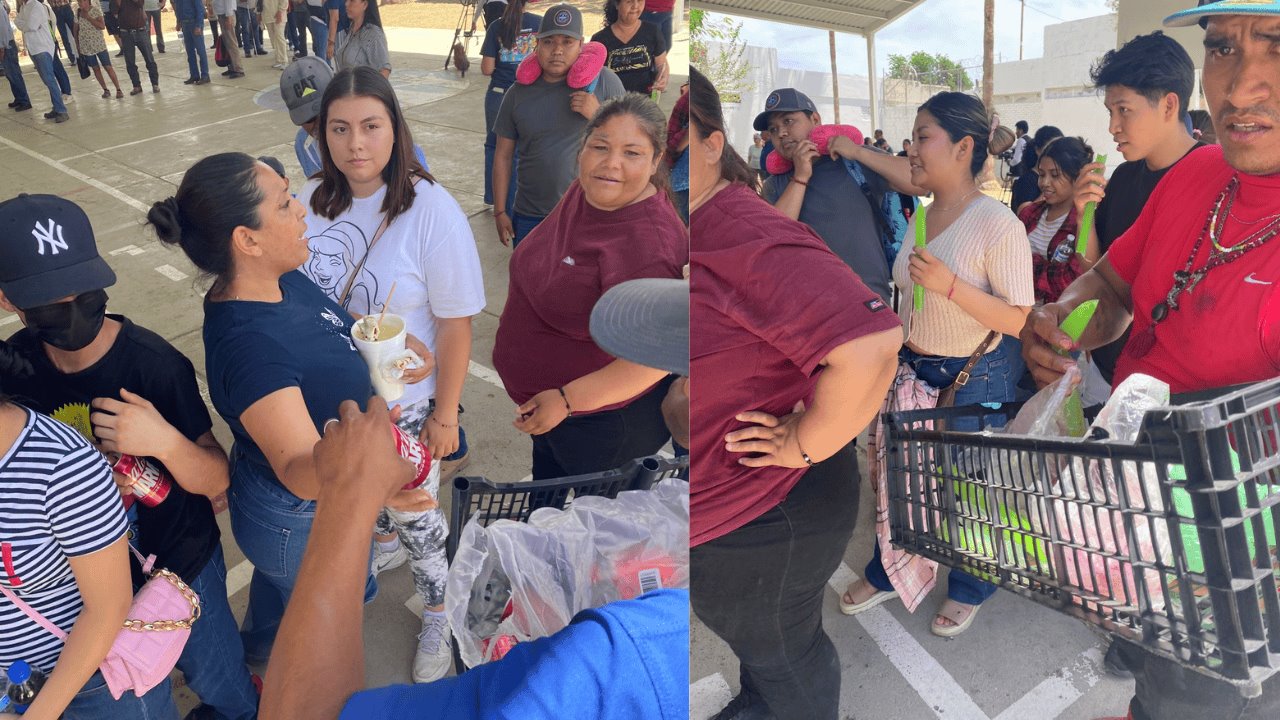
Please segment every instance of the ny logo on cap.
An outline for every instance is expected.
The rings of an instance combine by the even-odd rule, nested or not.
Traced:
[[[553,20],[556,25],[562,27],[567,26],[570,24],[572,17],[568,10],[560,10],[554,16]]]
[[[766,108],[771,108],[776,107],[779,103],[781,99],[779,93],[774,92],[767,98],[766,103]]]
[[[62,226],[55,223],[53,219],[49,219],[47,228],[43,226],[37,221],[31,233],[38,241],[38,253],[44,256],[46,243],[48,245],[52,255],[57,255],[60,250],[68,250],[69,247],[63,238],[63,231]]]

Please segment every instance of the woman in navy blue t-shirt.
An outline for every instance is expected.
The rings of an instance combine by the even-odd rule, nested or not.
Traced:
[[[493,206],[492,189],[492,169],[496,145],[496,137],[493,128],[506,91],[515,81],[516,71],[521,61],[534,52],[541,16],[524,12],[526,0],[510,0],[501,18],[488,25],[481,50],[482,62],[480,71],[491,79],[485,97],[485,115],[486,121],[484,202]],[[506,207],[513,207],[518,167],[513,166]]]
[[[285,605],[293,587],[309,535],[319,484],[312,451],[328,419],[336,417],[340,403],[351,398],[363,407],[372,393],[367,367],[349,338],[353,318],[297,269],[309,259],[304,208],[290,193],[287,180],[267,165],[239,152],[208,156],[188,170],[175,196],[154,204],[147,217],[164,243],[180,245],[195,265],[215,280],[205,299],[204,345],[211,402],[232,430],[230,508],[233,536],[254,567],[249,605],[242,628],[247,660],[253,665],[267,661]],[[371,597],[375,588],[371,577],[366,597]]]

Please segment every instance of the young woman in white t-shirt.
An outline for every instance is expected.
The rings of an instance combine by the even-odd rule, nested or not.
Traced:
[[[131,691],[114,701],[98,668],[111,647],[130,609],[133,595],[126,536],[127,526],[123,504],[106,461],[76,430],[6,399],[4,391],[16,391],[29,367],[8,344],[0,343],[0,558],[0,588],[12,593],[49,621],[68,632],[65,643],[41,627],[18,608],[4,593],[0,593],[0,678],[14,662],[25,661],[48,678],[23,717],[77,720],[140,720],[144,718],[177,719],[168,678],[140,698]],[[0,711],[0,720],[16,720],[19,716]]]
[[[894,189],[919,196],[932,193],[934,199],[926,213],[927,248],[916,250],[908,237],[893,267],[894,281],[903,294],[899,313],[908,332],[899,360],[914,369],[917,378],[941,390],[951,385],[990,332],[998,334],[972,368],[967,384],[957,388],[955,405],[1013,401],[1025,367],[1013,344],[1033,303],[1032,259],[1024,228],[1008,207],[981,192],[977,179],[989,155],[999,154],[1013,143],[1013,133],[998,125],[980,100],[960,92],[938,93],[920,107],[914,125],[913,142],[906,158],[865,150],[845,138],[836,138],[830,152],[861,161],[892,182]],[[956,636],[969,627],[980,605],[997,587],[959,570],[950,571],[947,599],[935,615],[930,631],[942,637]],[[878,542],[863,578],[850,585],[840,602],[843,613],[854,615],[898,596],[884,568]],[[926,290],[922,311],[913,312],[913,290],[918,284]],[[955,420],[952,430],[977,430],[976,420],[971,427]]]
[[[437,373],[405,388],[404,395],[392,404],[401,407],[399,426],[422,439],[442,470],[427,481],[432,495],[437,495],[440,478],[448,478],[467,461],[467,449],[459,418],[462,387],[468,371],[472,338],[472,318],[484,308],[485,300],[479,258],[467,218],[453,197],[417,162],[413,140],[390,83],[374,68],[360,66],[337,72],[326,91],[319,118],[322,174],[306,183],[298,198],[310,209],[307,234],[314,258],[322,252],[326,237],[340,233],[356,238],[353,265],[325,271],[359,279],[364,289],[347,294],[340,286],[338,301],[355,316],[387,311],[405,318],[409,332],[418,337],[435,357]],[[446,674],[450,660],[450,636],[443,612],[447,563],[444,545],[448,534],[446,518],[440,508],[419,512],[389,507],[378,522],[380,551],[375,561],[375,572],[410,561],[417,590],[424,600],[423,628],[412,672],[415,682],[428,682]],[[308,274],[321,263],[309,263],[304,269]],[[386,229],[377,235],[385,217]]]

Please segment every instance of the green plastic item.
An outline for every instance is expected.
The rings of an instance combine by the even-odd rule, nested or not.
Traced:
[[[917,250],[926,248],[926,228],[925,224],[926,206],[921,206],[917,212],[915,222],[915,247]],[[917,284],[913,289],[913,307],[916,312],[922,310],[924,299],[925,288]]]
[[[1198,534],[1194,524],[1180,523],[1180,528],[1189,570],[1194,573],[1204,573],[1204,567]],[[1182,519],[1194,519],[1190,495],[1185,489],[1175,486],[1171,491],[1175,511]],[[1263,520],[1267,546],[1277,548],[1275,528],[1272,522],[1270,513],[1263,513]],[[1186,481],[1185,467],[1181,465],[1170,465],[1168,473],[1169,479],[1175,481]],[[1279,492],[1280,488],[1260,482],[1256,485],[1261,499]],[[1244,527],[1251,554],[1254,549],[1252,523],[1246,523]],[[1238,473],[1240,469],[1239,458],[1235,450],[1229,449],[1233,470]],[[1238,490],[1241,507],[1247,507],[1245,490],[1243,484]]]
[[[1080,221],[1077,234],[1076,252],[1083,257],[1086,253],[1088,237],[1093,228],[1095,211],[1097,203],[1093,201],[1086,203],[1083,215]],[[1097,154],[1094,160],[1095,163],[1099,163],[1105,166],[1107,160],[1107,156],[1103,154]]]
[[[1014,496],[1009,493],[997,493],[998,500],[994,515],[989,507],[987,487],[969,480],[953,466],[948,473],[953,480],[958,514],[956,521],[959,538],[951,539],[948,522],[944,521],[936,528],[942,542],[953,543],[957,549],[995,560],[999,546],[1003,546],[1004,561],[1011,565],[1026,570],[1037,570],[1049,575],[1051,566],[1048,543],[1039,537],[1032,523],[1027,516],[1029,509],[1011,506],[1007,499]],[[970,572],[986,581],[998,583],[1001,579],[987,573]]]
[[[1082,303],[1070,313],[1060,326],[1060,330],[1069,336],[1073,342],[1078,342],[1088,324],[1097,310],[1099,301],[1095,299]],[[1083,408],[1079,388],[1075,388],[1069,397],[1064,407],[1068,433],[1073,437],[1083,437],[1087,429],[1083,412]],[[1059,354],[1066,355],[1066,350],[1058,349]]]

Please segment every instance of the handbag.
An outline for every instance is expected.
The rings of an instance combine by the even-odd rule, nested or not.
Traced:
[[[970,373],[999,335],[996,331],[990,331],[971,356],[951,384],[940,391],[936,407],[941,408],[950,407],[954,405],[956,395],[959,389],[967,385],[970,378]]]
[[[142,565],[143,574],[150,577],[135,595],[128,614],[108,653],[99,668],[114,699],[120,699],[126,691],[132,690],[140,697],[166,679],[175,666],[190,635],[191,625],[199,619],[201,613],[199,597],[173,573],[165,568],[152,571],[156,555],[145,558],[130,545],[130,550]],[[0,591],[25,614],[48,632],[65,641],[67,633],[42,616],[7,588],[0,586]]]
[[[87,79],[90,75],[90,69],[83,54],[77,56],[76,61],[77,68],[81,79]]]
[[[227,67],[231,64],[230,59],[225,49],[225,44],[218,41],[214,56],[215,64],[219,67]]]

